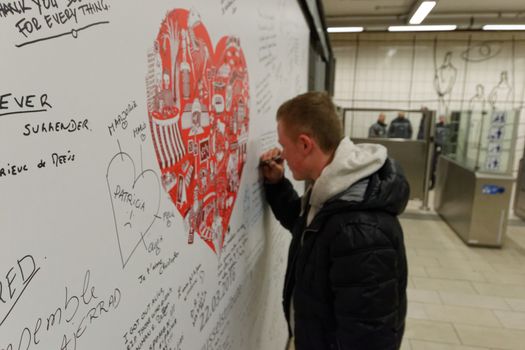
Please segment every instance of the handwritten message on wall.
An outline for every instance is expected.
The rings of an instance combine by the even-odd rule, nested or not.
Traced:
[[[282,348],[288,335],[279,300],[290,236],[273,218],[266,205],[257,166],[260,152],[276,145],[274,114],[280,103],[306,90],[309,32],[298,4],[272,0],[262,3],[253,0],[146,2],[134,0],[0,0],[0,50],[2,57],[0,96],[0,229],[3,240],[0,250],[0,350],[147,349],[215,349]]]

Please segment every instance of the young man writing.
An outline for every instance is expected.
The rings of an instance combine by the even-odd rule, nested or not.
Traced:
[[[406,310],[407,267],[402,229],[396,216],[405,209],[409,194],[408,184],[396,163],[388,159],[386,149],[379,145],[355,145],[342,134],[341,125],[330,97],[323,93],[314,92],[300,95],[284,103],[277,112],[277,132],[282,150],[272,149],[261,156],[261,170],[264,178],[266,197],[276,218],[292,233],[283,297],[284,309],[290,332],[294,337],[296,350],[348,349],[359,350],[398,350],[403,335]],[[287,162],[294,178],[312,183],[302,198],[298,197],[291,184],[284,176],[283,160]]]

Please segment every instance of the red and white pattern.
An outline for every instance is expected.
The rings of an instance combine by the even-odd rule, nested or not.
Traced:
[[[157,156],[160,160],[162,168],[168,168],[174,165],[182,159],[185,155],[186,151],[178,124],[179,117],[174,117],[164,120],[153,117],[151,118],[152,134]]]
[[[148,56],[149,74],[147,80],[149,122],[156,155],[162,174],[162,183],[180,213],[188,225],[188,242],[192,244],[196,233],[215,251],[219,252],[224,242],[246,159],[249,122],[249,84],[246,63],[238,38],[227,36],[221,38],[214,49],[206,29],[198,13],[182,9],[177,9],[170,12],[162,23],[152,51]]]

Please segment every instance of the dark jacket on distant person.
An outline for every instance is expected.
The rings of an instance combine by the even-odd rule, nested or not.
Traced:
[[[387,136],[387,124],[378,121],[371,126],[370,125],[368,137],[371,138],[383,138]]]
[[[390,124],[388,132],[388,138],[398,138],[411,139],[412,135],[412,129],[411,122],[407,118],[401,117],[396,117]]]
[[[407,304],[406,292],[407,282],[407,265],[402,228],[396,216],[404,210],[408,200],[409,186],[396,162],[383,158],[379,163],[378,170],[352,183],[346,188],[324,202],[313,218],[309,217],[308,205],[313,201],[299,198],[291,183],[286,178],[276,184],[265,184],[266,197],[276,217],[292,234],[283,294],[283,305],[290,332],[294,334],[296,350],[395,350],[399,348],[403,336]],[[339,157],[337,151],[333,162]]]
[[[448,130],[447,125],[443,122],[437,122],[435,126],[435,145],[441,148],[444,146],[447,140],[447,134]]]

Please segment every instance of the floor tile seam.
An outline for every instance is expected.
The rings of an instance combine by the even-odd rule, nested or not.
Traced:
[[[485,283],[489,283],[485,276],[481,276],[486,280],[480,281],[481,280],[470,279],[462,277],[445,277],[447,276],[441,277],[436,277],[429,275],[431,274],[427,272],[428,276],[429,274],[428,278],[443,279],[453,280],[462,281],[467,281]],[[468,273],[469,271],[464,271],[452,269],[452,270],[449,271],[455,271]],[[475,271],[470,271],[472,272],[477,272]]]
[[[506,308],[505,309],[501,308],[488,307],[476,306],[469,305],[456,303],[456,304],[447,303],[447,302],[442,294],[443,293],[447,293],[460,295],[463,297],[467,298],[472,296],[472,294],[450,293],[451,292],[438,291],[438,294],[440,299],[442,303],[442,305],[453,306],[466,307],[470,307],[488,310],[497,311],[515,311],[512,307],[507,301],[506,298],[502,297],[491,297],[493,298],[502,300]],[[488,296],[482,295],[478,295],[477,296],[482,297],[486,297]]]
[[[431,304],[443,305],[442,300],[439,294],[439,291],[426,289],[411,288],[412,290],[419,291],[428,292],[432,292],[436,294],[437,294],[439,300],[439,304],[435,303],[428,303]]]
[[[516,310],[509,301],[509,299],[517,299],[515,298],[509,298],[506,297],[502,298],[507,305],[509,306],[510,310],[514,311],[518,311],[520,310]],[[523,300],[525,301],[525,297]]]
[[[454,307],[466,309],[471,309],[468,311],[482,311],[489,312],[499,323],[501,327],[496,328],[507,328],[503,324],[500,318],[496,313],[496,311],[509,312],[514,312],[513,310],[505,309],[496,309],[487,307],[483,307],[468,305],[448,304],[444,302],[441,304],[433,303],[418,301],[410,301],[409,299],[409,303],[413,304],[417,304],[423,306],[423,307],[427,305],[431,307],[439,306],[443,307]],[[424,313],[429,317],[429,320],[439,321],[439,319],[432,319],[430,315],[428,314],[427,310],[423,309]],[[454,322],[452,321],[446,321],[449,322]],[[515,313],[520,313],[519,311]],[[522,313],[525,315],[525,312]]]
[[[511,287],[520,287],[524,289],[525,291],[525,284],[517,284],[507,283],[497,282],[499,283],[493,282],[489,282],[491,281],[485,282],[473,281],[474,283],[487,284],[500,287],[504,286]],[[524,296],[525,298],[525,295]]]
[[[488,280],[485,282],[489,283],[505,285],[510,285],[521,286],[525,287],[525,275],[519,274],[515,274],[518,275],[523,276],[524,280],[522,282],[518,283],[511,283],[499,281],[491,280],[489,279],[492,277],[488,276],[487,278],[486,272],[481,272],[486,280]],[[495,272],[493,273],[499,276],[504,275],[506,274],[503,272],[499,273]]]
[[[472,281],[464,279],[451,278],[441,277],[420,277],[416,276],[414,277],[420,278],[424,278],[432,280],[441,280],[457,282],[463,282],[471,284],[471,287],[473,287],[472,283],[487,283],[489,282],[484,282]],[[480,294],[478,291],[477,294]]]
[[[525,337],[525,329],[510,328],[504,327],[493,327],[482,325],[474,325],[460,322],[456,322],[452,324],[455,328],[457,326],[461,327],[461,326],[482,328],[488,330],[494,331],[509,332],[518,333],[523,336]]]
[[[451,343],[440,342],[438,341],[433,341],[417,339],[409,339],[410,342],[415,341],[423,341],[427,343],[435,344],[440,345],[451,345]],[[506,350],[504,349],[495,349],[483,347],[474,347],[481,350]],[[468,346],[470,345],[458,344],[454,344],[452,345]],[[412,348],[412,344],[410,344],[411,346]],[[460,338],[459,340],[461,341]],[[472,347],[471,345],[470,347]]]
[[[501,322],[499,318],[492,312],[491,313],[493,317],[496,321],[498,325],[498,326],[491,325],[487,324],[473,323],[464,321],[462,322],[457,322],[450,320],[446,320],[433,318],[425,311],[427,310],[423,310],[427,316],[428,317],[427,321],[445,322],[449,322],[454,325],[457,324],[461,324],[469,326],[480,327],[484,327],[493,329],[498,330],[521,330],[523,329],[511,328],[505,327]],[[484,309],[487,311],[491,311],[492,310],[488,310]]]
[[[461,345],[467,345],[465,344],[464,344],[462,339],[454,323],[452,323],[452,326],[457,338],[458,338],[459,341]]]

